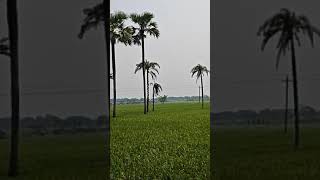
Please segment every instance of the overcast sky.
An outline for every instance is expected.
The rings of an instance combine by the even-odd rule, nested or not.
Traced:
[[[312,23],[320,28],[320,20],[319,1],[285,0],[266,0],[262,1],[250,0],[215,0],[213,6],[212,12],[214,25],[213,32],[213,50],[212,54],[214,71],[215,73],[213,95],[215,98],[215,111],[245,109],[254,109],[283,107],[285,87],[280,80],[284,78],[288,72],[291,77],[291,65],[290,56],[282,58],[278,71],[275,70],[275,62],[276,56],[275,45],[275,41],[272,41],[264,52],[259,51],[261,40],[256,35],[259,26],[269,17],[284,7],[294,10],[299,14],[304,14],[309,17]],[[320,42],[318,37],[316,40],[316,47],[312,49],[308,40],[303,37],[303,46],[296,51],[298,69],[300,104],[311,105],[320,109],[320,101],[319,97],[320,87],[320,75],[319,71],[320,65]],[[290,95],[290,101],[293,102],[292,93]],[[293,88],[290,88],[291,93]]]
[[[91,7],[101,1],[93,0],[59,0],[53,1],[31,0],[29,1],[19,1],[20,42],[20,80],[22,93],[32,93],[32,95],[21,95],[21,106],[22,114],[27,115],[40,114],[45,112],[63,114],[75,114],[80,113],[90,114],[94,113],[99,114],[105,110],[105,47],[102,28],[89,32],[83,40],[79,40],[77,36],[83,17],[82,8]],[[121,10],[127,13],[149,11],[154,14],[158,23],[161,35],[159,39],[150,38],[146,39],[146,59],[158,62],[161,66],[160,74],[158,81],[164,88],[163,94],[175,96],[198,95],[198,86],[195,80],[190,77],[190,71],[192,67],[199,63],[210,67],[210,16],[209,0],[196,1],[192,0],[163,0],[159,1],[141,0],[127,0],[119,1],[111,0],[111,11]],[[142,73],[134,74],[135,65],[141,61],[141,48],[136,46],[128,47],[117,45],[117,50],[118,97],[136,97],[141,98],[143,94],[142,87]],[[7,115],[10,111],[10,99],[8,95],[10,86],[9,63],[6,57],[0,56],[0,116]],[[0,37],[7,35],[5,1],[0,1]],[[210,77],[204,79],[205,94],[209,94],[209,85]],[[40,92],[53,92],[57,94],[53,95],[45,94],[39,95]],[[69,94],[69,91],[74,91],[78,93]],[[62,96],[60,91],[65,92]]]

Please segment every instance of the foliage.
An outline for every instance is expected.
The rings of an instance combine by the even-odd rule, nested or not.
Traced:
[[[191,74],[192,78],[195,74],[197,79],[197,80],[202,77],[206,74],[208,75],[209,71],[206,66],[203,66],[199,64],[197,65],[196,66],[192,68],[191,72],[192,76]]]
[[[263,40],[261,47],[263,51],[271,38],[278,34],[280,34],[278,42],[276,47],[278,50],[276,65],[276,69],[278,67],[281,55],[285,55],[290,48],[290,42],[295,41],[300,47],[301,43],[301,39],[300,34],[302,33],[307,35],[311,42],[312,47],[314,44],[314,34],[319,36],[320,32],[317,28],[312,25],[310,21],[306,16],[302,15],[297,15],[293,12],[287,9],[283,8],[280,12],[267,19],[263,25],[259,28],[258,33],[259,36],[262,36]]]
[[[149,12],[145,12],[141,14],[138,14],[134,13],[130,15],[132,22],[138,25],[138,27],[132,26],[132,30],[133,29],[135,33],[133,36],[133,43],[137,45],[141,45],[141,42],[142,38],[146,38],[146,34],[148,34],[151,36],[158,38],[160,35],[160,31],[159,31],[157,23],[154,21],[152,21],[154,17],[155,16],[151,13]]]
[[[153,87],[154,93],[157,97],[162,90],[162,86],[161,85],[157,83],[153,83]]]
[[[163,95],[163,96],[158,97],[158,100],[162,103],[166,102],[167,100],[168,95],[167,97],[167,95]]]
[[[144,67],[146,73],[150,74],[152,79],[155,80],[157,76],[158,73],[159,75],[159,71],[158,68],[160,68],[160,65],[159,64],[155,62],[151,62],[147,60],[143,63],[145,64],[145,69]],[[143,64],[142,62],[138,64],[136,64],[136,66],[135,73],[136,73],[141,70],[143,69]]]
[[[10,55],[9,40],[8,38],[1,38],[0,41],[0,55],[4,55],[8,56]]]

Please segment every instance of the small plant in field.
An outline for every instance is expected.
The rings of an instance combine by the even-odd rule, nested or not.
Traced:
[[[166,103],[167,99],[167,95],[163,95],[163,96],[158,97],[158,99],[163,105],[165,101]]]

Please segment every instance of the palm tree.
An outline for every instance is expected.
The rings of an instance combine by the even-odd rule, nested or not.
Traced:
[[[158,68],[160,68],[160,65],[158,63],[154,62],[149,62],[147,59],[145,62],[145,65],[143,69],[143,63],[140,63],[136,65],[135,73],[136,73],[140,70],[144,69],[146,71],[147,75],[147,113],[149,110],[149,75],[151,75],[152,80],[155,80],[157,76],[157,74],[159,74]]]
[[[103,23],[104,29],[104,35],[106,47],[106,63],[107,67],[106,68],[107,90],[107,105],[108,107],[106,113],[106,135],[107,147],[106,151],[107,157],[106,156],[107,166],[107,173],[109,177],[110,173],[110,163],[111,165],[110,156],[110,87],[110,53],[110,41],[109,43],[110,35],[110,1],[108,0],[103,0],[103,3],[97,5],[92,8],[87,8],[83,10],[83,12],[86,16],[82,25],[81,28],[80,34],[77,36],[81,39],[85,32],[91,28],[92,27],[96,27],[101,23]]]
[[[192,78],[195,74],[198,81],[199,77],[201,81],[202,99],[202,109],[204,106],[204,100],[203,95],[204,97],[203,90],[203,77],[206,73],[208,76],[209,71],[206,66],[203,66],[199,64],[197,65],[196,66],[192,68],[191,73],[192,75],[191,76]]]
[[[148,12],[144,12],[143,14],[131,14],[130,17],[133,22],[139,26],[137,27],[133,27],[131,28],[135,31],[135,35],[133,36],[133,40],[134,44],[143,46],[142,47],[142,58],[143,78],[144,98],[144,113],[145,115],[147,111],[146,102],[146,89],[145,68],[144,64],[145,62],[145,54],[144,41],[148,34],[157,38],[161,35],[158,29],[157,23],[153,21],[154,16],[153,14]]]
[[[161,85],[157,83],[153,83],[153,112],[154,110],[155,96],[155,95],[158,96],[159,94],[162,90],[162,89]]]
[[[286,55],[286,50],[291,51],[292,65],[293,84],[294,92],[294,102],[295,124],[295,139],[294,144],[297,149],[299,145],[299,128],[298,95],[297,72],[296,67],[295,44],[296,42],[299,47],[301,45],[300,36],[298,36],[302,33],[307,35],[311,42],[312,48],[314,45],[314,33],[320,35],[319,31],[312,25],[307,17],[303,15],[297,15],[293,12],[287,9],[282,8],[279,13],[277,13],[270,18],[266,20],[264,24],[259,28],[258,32],[258,36],[262,36],[263,39],[261,49],[264,50],[266,45],[273,36],[280,34],[278,43],[276,47],[278,51],[276,63],[276,70],[278,67],[281,55]]]
[[[112,76],[113,82],[113,117],[116,117],[116,93],[117,95],[116,88],[116,69],[115,58],[116,60],[115,51],[115,44],[118,42],[122,43],[126,45],[131,45],[132,41],[132,36],[133,32],[131,28],[127,27],[125,27],[124,23],[127,18],[128,20],[128,16],[123,12],[120,11],[110,15],[110,39],[112,51],[112,68],[113,72]],[[97,28],[100,24],[104,22],[104,15],[103,4],[99,4],[91,8],[83,10],[87,17],[85,18],[84,23],[81,28],[81,30],[79,34],[79,38],[83,38],[84,34],[89,30],[93,28]]]
[[[18,155],[19,133],[19,121],[20,117],[19,100],[20,96],[19,89],[19,71],[18,40],[18,19],[17,0],[7,0],[7,17],[9,37],[9,49],[5,50],[5,52],[9,52],[11,71],[10,69],[11,77],[11,107],[12,111],[11,130],[11,145],[9,165],[8,174],[10,176],[16,176],[18,173]],[[2,46],[5,47],[7,46]]]

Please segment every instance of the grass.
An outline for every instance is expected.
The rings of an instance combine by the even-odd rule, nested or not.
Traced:
[[[94,180],[105,179],[106,176],[105,171],[105,159],[104,142],[105,142],[103,134],[91,134],[82,135],[78,134],[73,136],[72,135],[64,136],[65,135],[42,137],[35,137],[23,138],[21,139],[20,154],[21,159],[20,162],[20,175],[16,178],[7,178],[8,151],[9,143],[3,140],[0,140],[0,179],[3,180]]]
[[[150,112],[146,115],[143,114],[143,106],[139,105],[128,105],[118,106],[118,117],[112,120],[111,129],[111,151],[112,167],[111,165],[112,178],[117,179],[209,179],[210,167],[209,168],[210,150],[209,143],[210,134],[209,111],[209,103],[205,104],[205,109],[201,109],[200,103],[179,103],[173,104],[169,104],[157,104],[155,112]]]
[[[293,147],[293,132],[291,131],[284,135],[283,129],[277,128],[241,128],[230,128],[228,129],[217,129],[214,135],[214,139],[215,153],[214,158],[215,175],[214,180],[271,180],[298,180],[311,179],[313,180],[320,179],[320,154],[319,156],[320,148],[319,138],[320,136],[320,129],[312,128],[301,128],[301,146],[299,150],[295,151]]]
[[[209,179],[209,159],[210,155],[209,146],[209,103],[205,103],[205,109],[201,109],[200,103],[169,103],[167,104],[157,104],[155,112],[150,112],[146,115],[143,114],[143,105],[118,105],[118,117],[111,120],[111,172],[112,179]],[[20,157],[21,157],[20,166],[21,174],[17,178],[11,179],[7,178],[8,150],[9,145],[7,140],[0,140],[0,180],[96,180],[105,179],[106,175],[105,152],[105,139],[103,134],[92,134],[78,135],[67,135],[36,137],[27,137],[21,139]]]

